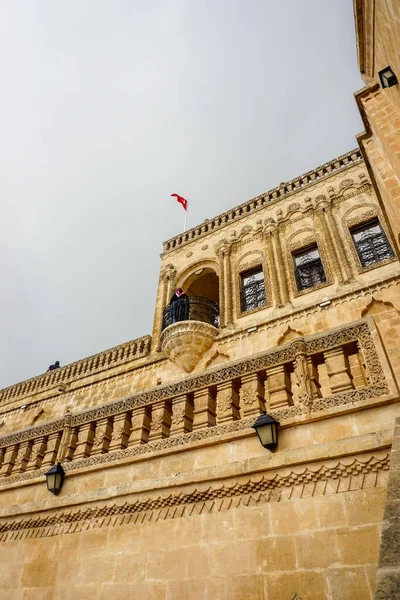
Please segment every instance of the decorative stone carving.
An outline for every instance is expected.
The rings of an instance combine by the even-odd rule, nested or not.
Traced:
[[[201,358],[204,354],[211,346],[218,333],[218,329],[211,325],[200,321],[183,321],[171,325],[164,330],[161,337],[161,341],[162,349],[170,360],[186,372],[190,373],[198,363]]]

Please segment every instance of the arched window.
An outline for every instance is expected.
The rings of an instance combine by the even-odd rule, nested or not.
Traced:
[[[266,303],[266,295],[263,270],[261,266],[251,269],[240,274],[241,280],[241,311],[246,312],[265,305]]]

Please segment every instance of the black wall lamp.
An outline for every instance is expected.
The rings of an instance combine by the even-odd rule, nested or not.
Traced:
[[[388,88],[398,84],[398,80],[395,73],[394,72],[391,68],[390,66],[389,66],[384,69],[378,72],[382,88]]]
[[[58,495],[60,492],[62,487],[65,474],[64,470],[60,462],[58,462],[50,468],[46,475],[47,487],[48,491],[49,491],[55,495]]]
[[[256,421],[251,427],[255,429],[259,439],[262,446],[270,450],[274,450],[278,444],[278,430],[279,422],[265,412],[259,416]]]

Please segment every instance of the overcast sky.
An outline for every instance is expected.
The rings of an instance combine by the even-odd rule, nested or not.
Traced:
[[[62,365],[151,332],[162,242],[182,231],[184,211],[169,195],[175,191],[191,199],[187,227],[191,227],[356,147],[355,135],[363,129],[352,93],[363,86],[357,70],[352,0],[140,0],[0,0],[0,140],[1,231],[0,242],[0,388],[41,373],[58,358]]]

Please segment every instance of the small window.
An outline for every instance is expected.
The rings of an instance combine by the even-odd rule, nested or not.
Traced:
[[[297,286],[299,291],[314,287],[327,281],[324,270],[317,246],[315,245],[303,251],[294,254],[293,256],[295,267],[295,271]]]
[[[351,234],[361,263],[363,267],[368,267],[385,260],[393,257],[394,253],[386,236],[378,219],[374,220],[355,228],[351,229]]]
[[[261,267],[241,274],[241,308],[242,312],[246,312],[266,304],[266,297],[263,271]]]

